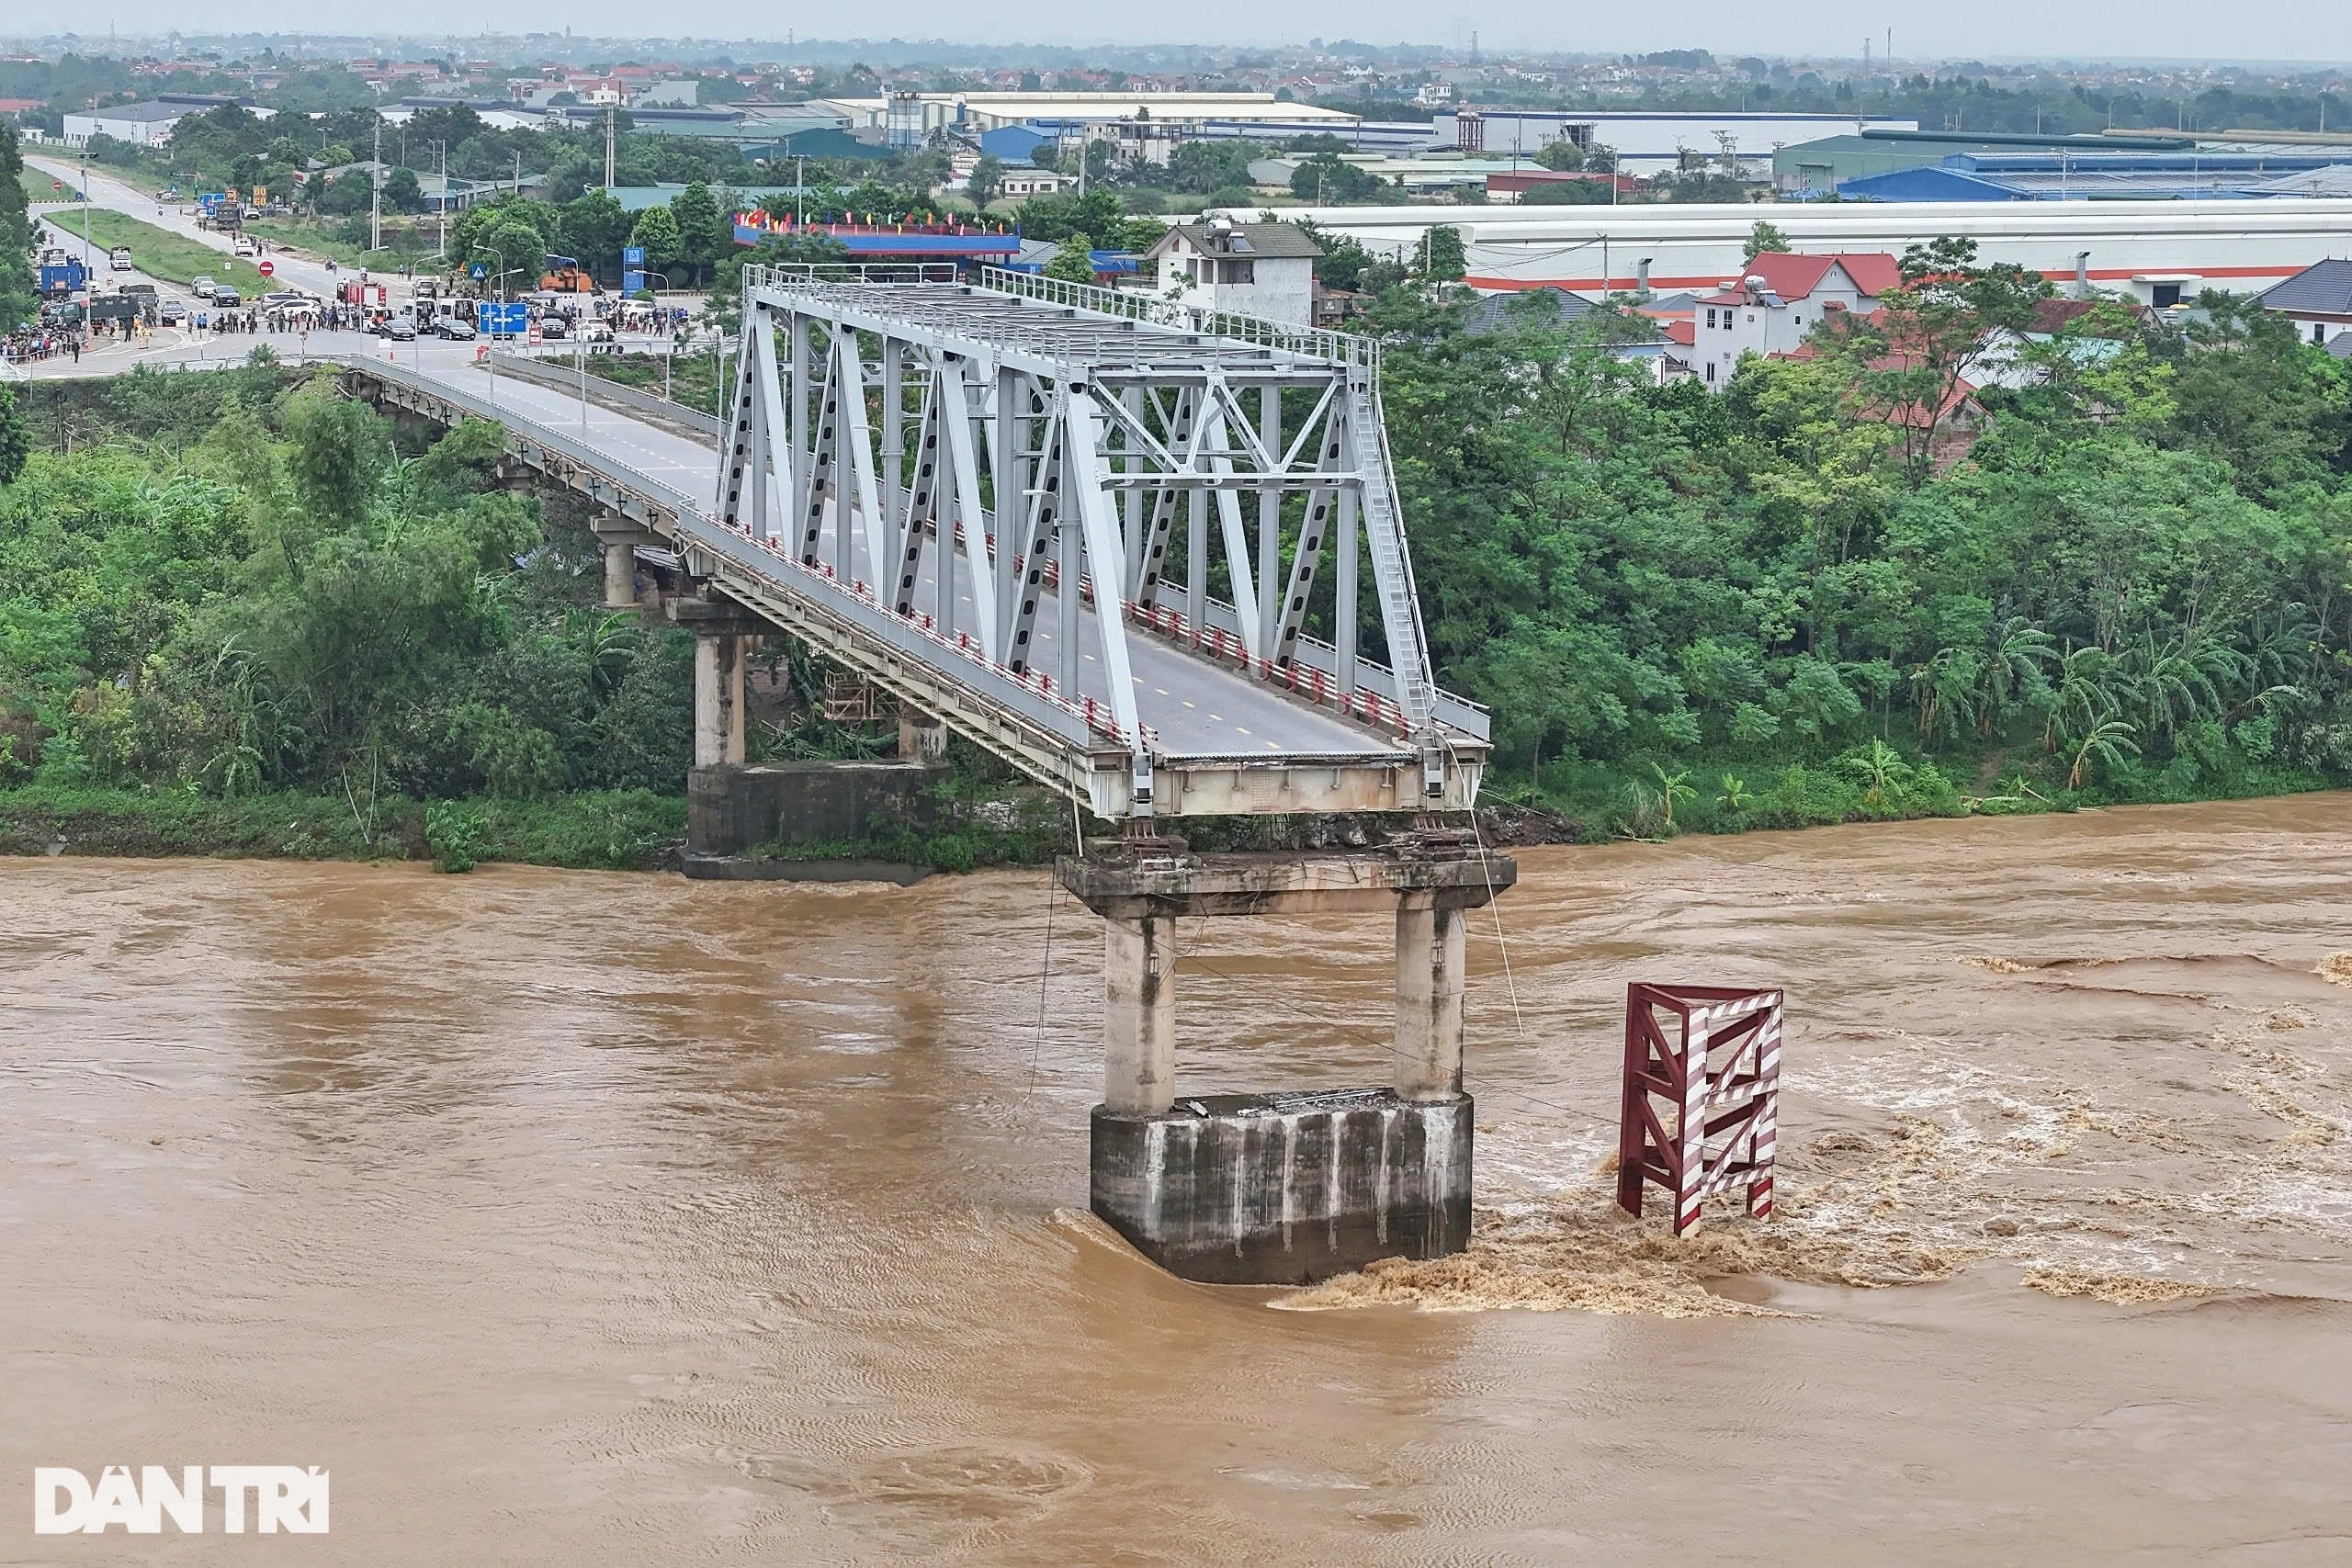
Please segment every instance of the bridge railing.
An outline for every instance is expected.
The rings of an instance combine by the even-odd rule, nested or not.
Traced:
[[[958,280],[960,269],[956,263],[892,262],[788,262],[745,265],[741,270],[741,286],[746,289],[794,283],[839,282],[875,284],[953,284]]]
[[[1380,365],[1380,344],[1368,337],[1204,307],[1139,290],[1122,290],[984,265],[977,274],[977,286],[989,290],[1122,319],[1142,321],[1191,333],[1216,336],[1361,368],[1376,377]]]

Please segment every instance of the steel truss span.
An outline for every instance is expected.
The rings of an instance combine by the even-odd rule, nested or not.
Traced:
[[[898,657],[863,660],[832,637],[818,645],[1106,817],[1465,808],[1474,801],[1487,747],[1486,712],[1438,690],[1432,679],[1379,403],[1376,348],[1366,341],[996,272],[981,283],[881,281],[752,265],[743,272],[743,340],[719,446],[715,507],[704,528],[680,525],[693,571],[798,633],[797,601],[811,598],[888,637]],[[1365,656],[1366,634],[1377,635],[1385,664]]]

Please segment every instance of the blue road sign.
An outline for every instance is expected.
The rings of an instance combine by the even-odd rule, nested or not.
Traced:
[[[474,279],[478,280],[485,277],[488,272],[484,264],[476,263],[471,265],[469,275]]]
[[[642,269],[645,264],[645,254],[644,248],[640,246],[628,246],[624,248],[622,261],[625,268]]]
[[[524,335],[527,330],[526,308],[523,302],[479,301],[477,305],[477,331],[484,336],[501,337]]]
[[[624,295],[632,296],[646,288],[645,273],[640,269],[630,269],[623,271],[622,288]]]

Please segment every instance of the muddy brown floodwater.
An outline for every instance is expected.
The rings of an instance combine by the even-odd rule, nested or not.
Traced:
[[[1518,1018],[1490,925],[1474,940],[1468,1069],[1479,1104],[1480,1237],[1470,1255],[1290,1293],[1197,1289],[1156,1274],[1084,1218],[1086,1111],[1098,1094],[1099,929],[1034,870],[884,889],[693,884],[672,877],[280,863],[0,863],[0,1562],[359,1564],[961,1563],[2074,1563],[2303,1565],[2352,1559],[2352,795],[1532,852],[1502,911]],[[1623,986],[1633,977],[1784,984],[1790,996],[1780,1218],[1760,1226],[1720,1205],[1692,1242],[1611,1217],[1599,1169],[1611,1146]],[[1256,1089],[1377,1082],[1390,994],[1389,932],[1377,920],[1198,925],[1180,967],[1184,1087]],[[34,1537],[22,1501],[32,1465],[320,1463],[333,1472],[332,1535],[292,1540]]]

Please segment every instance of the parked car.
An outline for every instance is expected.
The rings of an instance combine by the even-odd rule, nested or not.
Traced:
[[[243,298],[237,289],[231,286],[223,284],[215,287],[211,295],[211,302],[216,308],[227,309],[238,307],[243,303]]]
[[[458,317],[449,316],[441,318],[436,321],[435,330],[445,339],[452,341],[470,341],[477,338],[478,333],[474,324]]]
[[[163,300],[158,309],[158,319],[161,324],[171,326],[184,325],[187,321],[188,312],[186,304],[175,299]]]
[[[209,299],[217,286],[214,280],[208,276],[198,276],[190,281],[189,291],[194,297],[201,300]]]
[[[569,324],[564,317],[553,313],[541,318],[537,324],[542,342],[562,341],[570,335]]]
[[[413,321],[404,317],[397,317],[390,320],[386,324],[383,335],[389,340],[398,342],[414,342],[419,335]]]
[[[600,320],[591,320],[581,323],[577,333],[582,341],[588,343],[607,343],[615,341],[615,335],[612,326]]]

